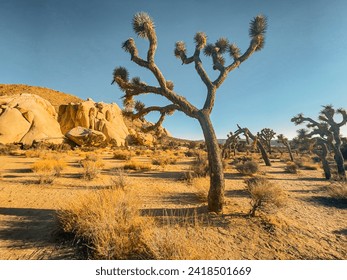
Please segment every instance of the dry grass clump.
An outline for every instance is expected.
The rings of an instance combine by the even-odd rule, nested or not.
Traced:
[[[115,151],[113,155],[113,158],[119,160],[130,160],[132,156],[131,152],[130,151],[120,150],[119,151]]]
[[[243,163],[237,164],[235,167],[238,172],[243,175],[252,175],[256,174],[259,170],[259,166],[257,162],[250,160],[252,161],[247,161]]]
[[[52,159],[46,159],[38,160],[38,161],[34,163],[32,168],[33,172],[39,174],[40,178],[39,182],[42,183],[53,183],[53,182],[56,177],[60,177],[63,170],[67,166],[66,162],[60,159],[56,159],[50,158]]]
[[[98,177],[101,172],[101,171],[104,166],[104,164],[101,159],[100,160],[96,154],[86,154],[86,155],[85,159],[81,160],[80,163],[83,168],[83,178],[87,180],[92,180]]]
[[[123,167],[125,171],[126,170],[144,171],[147,171],[152,169],[152,168],[151,164],[143,162],[141,162],[134,160],[130,160],[125,163]]]
[[[79,240],[79,243],[88,248],[89,255],[88,258],[97,259],[115,259],[119,260],[138,259],[157,259],[161,260],[170,259],[208,259],[204,244],[198,244],[198,240],[204,235],[200,232],[204,229],[188,225],[184,226],[168,226],[158,227],[153,218],[140,215],[140,205],[139,200],[133,192],[125,191],[121,189],[107,189],[105,190],[93,191],[77,200],[73,200],[67,209],[61,210],[57,214],[60,227],[64,232],[73,234],[75,240]],[[202,234],[199,238],[197,234]]]
[[[207,202],[207,199],[210,186],[210,178],[208,177],[199,177],[197,178],[193,178],[189,184],[192,188],[197,198],[200,202]]]
[[[297,159],[294,161],[298,168],[305,170],[317,170],[318,168],[318,166],[312,162],[312,159],[305,157],[303,158]]]
[[[246,185],[246,189],[249,193],[251,197],[251,204],[252,208],[249,213],[251,216],[255,216],[256,211],[261,210],[259,211],[266,212],[271,212],[285,205],[286,200],[286,196],[284,191],[279,187],[271,182],[267,179],[262,177],[255,177],[245,180]]]
[[[68,209],[59,211],[58,216],[61,227],[65,232],[74,234],[76,239],[82,240],[91,251],[91,257],[95,259],[139,259],[148,258],[148,250],[144,240],[153,223],[150,219],[141,217],[139,211],[139,200],[133,195],[120,189],[113,190],[101,190],[96,192],[92,192],[88,195],[72,202]]]
[[[169,156],[165,155],[163,156],[159,156],[152,159],[152,165],[158,165],[162,167],[166,166],[167,165],[172,165],[177,163],[177,158],[173,156]]]
[[[128,184],[128,177],[127,175],[122,168],[119,168],[114,171],[114,176],[112,176],[111,181],[111,188],[114,189],[114,188],[119,189],[119,188],[124,190],[125,188]]]
[[[342,200],[346,200],[347,202],[347,181],[337,181],[339,182],[334,182],[325,188],[329,196],[335,199]]]
[[[201,151],[195,151],[195,159],[191,168],[191,169],[193,172],[195,177],[205,177],[208,175],[209,171],[209,165],[206,153]]]
[[[1,144],[0,142],[0,156],[3,155],[11,155],[15,154],[15,153],[18,149],[19,147],[17,145],[13,144]]]
[[[24,154],[27,158],[36,158],[34,157],[40,158],[42,157],[43,151],[37,150],[26,150]]]
[[[287,162],[285,167],[284,168],[285,172],[295,174],[299,173],[298,172],[298,167],[296,163],[292,162]]]

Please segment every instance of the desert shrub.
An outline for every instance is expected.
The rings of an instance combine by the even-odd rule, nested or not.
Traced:
[[[246,185],[246,189],[251,197],[251,204],[252,208],[249,213],[251,216],[255,216],[256,211],[270,212],[274,211],[278,208],[284,206],[286,200],[286,196],[283,190],[265,178],[261,177],[253,177],[245,180]]]
[[[258,172],[259,170],[259,166],[257,162],[251,161],[246,161],[246,162],[238,164],[235,167],[238,172],[243,175],[252,175]]]
[[[286,166],[284,168],[285,172],[295,174],[299,173],[298,172],[298,167],[296,163],[292,162],[287,162]]]
[[[24,154],[27,158],[32,158],[39,157],[37,158],[42,157],[40,156],[44,153],[42,151],[38,150],[26,150]]]
[[[84,179],[88,180],[92,180],[98,177],[101,172],[101,171],[104,166],[104,164],[101,159],[100,160],[96,154],[86,154],[86,155],[85,159],[81,160],[80,163],[80,164],[83,168],[83,172],[82,174]]]
[[[19,148],[16,144],[1,144],[0,142],[0,156],[3,155],[12,155],[14,154],[16,150],[20,149]]]
[[[297,159],[294,162],[298,168],[305,170],[316,170],[319,168],[313,163],[317,160],[316,159],[312,159],[308,157],[305,157]],[[318,159],[320,160],[319,157]]]
[[[133,192],[125,191],[121,189],[107,189],[92,192],[76,200],[72,200],[66,209],[59,210],[57,214],[59,225],[64,232],[72,234],[75,240],[79,240],[79,244],[89,251],[88,259],[113,259],[118,260],[141,259],[156,259],[160,260],[175,259],[209,259],[210,257],[204,243],[199,241],[199,237],[202,233],[202,228],[197,225],[173,226],[158,226],[153,218],[140,215],[140,202],[137,196]]]
[[[328,186],[326,188],[327,194],[331,197],[335,199],[347,201],[347,182],[345,181],[337,181],[339,182],[334,182]]]
[[[113,155],[113,158],[119,160],[130,160],[131,158],[131,153],[130,151],[120,150],[119,151],[115,151]]]
[[[124,190],[127,185],[128,185],[128,179],[127,175],[124,171],[124,169],[119,168],[114,171],[114,176],[112,176],[111,181],[111,186],[112,190],[114,188],[119,189],[119,188]]]
[[[71,233],[78,239],[82,240],[90,250],[91,257],[94,259],[137,259],[150,258],[147,247],[144,241],[146,236],[153,225],[152,219],[140,217],[139,202],[136,196],[121,189],[115,189],[113,190],[102,190],[97,192],[93,192],[86,196],[72,202],[66,210],[62,210],[58,212],[58,217],[61,227],[64,232]]]
[[[202,202],[207,202],[207,199],[210,186],[210,181],[209,177],[202,177],[198,178],[193,178],[189,184],[192,188],[194,193],[199,201]]]
[[[151,164],[137,161],[133,160],[130,160],[125,163],[123,167],[125,171],[126,170],[144,171],[152,170],[150,169],[152,168]]]
[[[35,162],[32,167],[33,172],[39,174],[39,182],[43,184],[53,183],[54,179],[57,177],[61,176],[61,173],[66,166],[66,162],[60,159],[54,159],[50,158],[52,159],[42,159]]]
[[[207,157],[207,155],[205,152],[197,151],[196,151],[195,155],[195,159],[192,165],[191,169],[194,173],[194,176],[197,177],[205,177],[208,175],[209,171],[209,165]]]
[[[196,155],[196,151],[191,150],[187,150],[189,151],[184,152],[184,155],[187,157],[194,157]]]
[[[177,158],[173,156],[165,155],[167,156],[163,155],[165,156],[159,156],[152,159],[152,164],[154,165],[158,165],[163,167],[167,165],[177,164]]]

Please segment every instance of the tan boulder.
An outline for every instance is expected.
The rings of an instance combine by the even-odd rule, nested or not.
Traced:
[[[58,120],[60,124],[63,134],[65,134],[74,128],[79,126],[85,128],[101,132],[106,136],[106,141],[113,142],[115,141],[118,146],[125,145],[125,141],[129,133],[127,128],[123,120],[123,117],[120,109],[116,103],[109,104],[101,102],[97,103],[90,99],[89,100],[76,104],[72,103],[65,105],[61,105],[59,108],[59,115]]]
[[[82,127],[79,126],[72,129],[68,132],[66,133],[66,137],[75,143],[80,146],[92,146],[96,147],[100,146],[105,142],[106,138],[106,136],[101,132],[91,129],[89,129]]]
[[[35,141],[45,141],[51,143],[62,143],[64,137],[61,132],[59,124],[57,121],[57,115],[53,106],[46,100],[34,94],[26,94],[24,93],[19,95],[5,96],[0,96],[0,143],[4,144],[17,142],[30,145]]]

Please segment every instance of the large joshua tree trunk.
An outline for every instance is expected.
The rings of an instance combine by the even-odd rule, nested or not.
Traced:
[[[207,112],[201,111],[199,113],[198,119],[203,131],[204,136],[208,154],[209,167],[210,175],[210,187],[208,195],[208,205],[209,211],[212,211],[218,213],[222,212],[224,201],[224,193],[225,185],[222,158],[217,139],[209,116]]]
[[[330,122],[331,128],[333,134],[333,138],[335,143],[332,143],[332,147],[334,152],[334,159],[336,163],[338,175],[340,178],[344,179],[346,178],[346,174],[344,164],[344,159],[341,150],[341,145],[340,130],[340,126],[337,124]],[[347,118],[346,114],[343,118]]]

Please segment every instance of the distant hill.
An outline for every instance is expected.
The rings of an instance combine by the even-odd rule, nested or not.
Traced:
[[[18,94],[25,93],[35,94],[49,101],[55,108],[58,112],[58,107],[63,104],[67,104],[71,102],[77,103],[83,101],[83,100],[73,95],[65,93],[55,90],[43,87],[25,85],[21,84],[0,84],[0,96],[5,95],[14,95]]]

